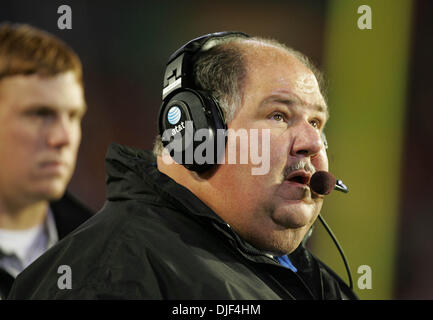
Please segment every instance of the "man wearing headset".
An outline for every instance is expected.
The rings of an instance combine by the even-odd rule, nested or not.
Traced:
[[[303,55],[275,41],[252,37],[239,33],[217,33],[192,40],[172,55],[167,66],[164,82],[163,101],[159,117],[159,133],[153,153],[118,145],[111,145],[106,157],[108,202],[100,212],[38,260],[17,279],[10,298],[61,299],[65,298],[96,299],[100,298],[161,299],[351,299],[356,297],[343,281],[304,247],[302,242],[320,212],[324,198],[310,189],[309,181],[314,171],[328,171],[328,161],[322,135],[328,116],[327,106],[319,84],[318,73]],[[254,174],[255,162],[228,161],[231,153],[242,155],[251,144],[228,144],[238,132],[246,132],[252,142],[254,134],[259,141],[257,148],[270,156],[266,172]],[[201,130],[208,133],[213,161],[197,161],[199,147],[191,137]],[[214,152],[222,144],[215,140],[221,130],[225,130],[227,139],[223,140],[224,153]],[[70,283],[62,286],[68,275],[58,271],[61,266],[67,266]],[[193,159],[188,160],[187,149],[192,150]]]

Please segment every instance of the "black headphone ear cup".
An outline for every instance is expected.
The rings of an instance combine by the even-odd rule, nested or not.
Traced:
[[[216,163],[221,153],[221,148],[225,149],[225,123],[221,116],[219,107],[214,99],[203,92],[190,89],[179,89],[167,98],[161,107],[158,124],[160,136],[164,147],[166,147],[176,162],[182,164],[190,170],[201,172],[207,170]],[[221,135],[223,135],[223,141],[221,144]],[[213,156],[206,153],[212,152]],[[201,144],[205,142],[205,147]]]
[[[189,105],[190,99],[184,95],[179,96],[179,91],[173,94],[167,99],[162,104],[158,118],[158,128],[163,146],[168,149],[171,157],[178,163],[184,164],[186,160],[184,156],[187,149],[193,147],[189,145],[194,140],[189,136],[193,134],[194,129],[188,127],[194,123]]]

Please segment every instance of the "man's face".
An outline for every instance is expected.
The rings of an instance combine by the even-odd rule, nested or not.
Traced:
[[[38,75],[20,75],[8,77],[0,81],[0,196],[3,200],[15,205],[43,200],[54,200],[62,196],[75,168],[76,157],[81,138],[81,120],[85,112],[85,104],[82,86],[77,81],[73,72],[66,72],[50,77],[42,77]]]
[[[327,108],[315,77],[312,72],[293,56],[280,49],[255,44],[247,47],[247,76],[244,88],[243,101],[234,118],[228,125],[228,129],[258,129],[260,142],[260,132],[264,129],[270,129],[270,160],[269,173],[264,175],[252,175],[253,164],[221,165],[217,172],[221,183],[225,182],[224,191],[226,198],[226,210],[223,217],[242,237],[259,248],[276,252],[287,253],[293,251],[299,244],[319,213],[323,202],[323,197],[313,193],[308,186],[309,177],[316,171],[328,169],[328,161],[321,135],[322,131],[327,119]],[[249,152],[239,146],[237,152]]]

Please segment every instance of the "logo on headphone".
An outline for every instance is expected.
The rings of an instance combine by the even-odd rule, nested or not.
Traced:
[[[181,111],[177,106],[172,106],[168,112],[167,117],[169,123],[173,125],[177,124],[179,121],[181,117]]]

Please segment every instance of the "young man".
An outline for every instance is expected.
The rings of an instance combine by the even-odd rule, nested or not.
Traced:
[[[91,212],[64,191],[74,171],[78,149],[81,139],[81,121],[86,109],[83,88],[81,63],[76,54],[64,43],[50,34],[26,25],[13,25],[6,23],[0,25],[0,298],[6,297],[15,277],[42,253],[91,216]]]
[[[304,56],[278,43],[237,33],[221,33],[193,40],[172,56],[166,70],[163,94],[164,103],[159,116],[160,135],[152,153],[112,144],[106,156],[108,202],[102,211],[49,251],[19,277],[12,290],[10,298],[27,299],[97,299],[101,298],[138,299],[339,299],[356,298],[352,291],[325,265],[311,254],[301,243],[320,211],[324,197],[310,190],[309,181],[314,171],[328,171],[328,161],[322,135],[329,114],[315,73]],[[192,121],[195,131],[210,132],[209,139],[216,138],[217,130],[227,128],[228,141],[241,132],[246,133],[248,142],[237,145],[225,144],[224,160],[203,169],[198,162],[199,152],[193,152],[194,162],[181,164],[183,157],[173,162],[166,150],[176,159],[176,153],[192,144],[188,121]],[[244,155],[253,145],[254,135],[263,159],[270,159],[263,172],[253,174],[257,161],[230,161],[230,154]],[[182,137],[185,143],[171,148],[167,142],[174,136]],[[61,266],[68,266],[69,273],[60,278],[57,272]]]

